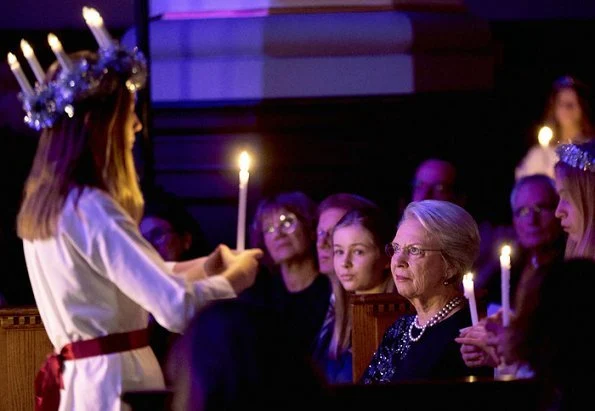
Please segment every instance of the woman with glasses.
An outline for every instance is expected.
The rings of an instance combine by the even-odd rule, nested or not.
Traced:
[[[411,302],[417,315],[406,315],[399,318],[389,327],[362,378],[363,383],[382,383],[421,379],[428,380],[448,379],[483,374],[483,370],[470,369],[464,363],[459,352],[459,346],[455,341],[460,329],[471,325],[471,315],[462,292],[462,278],[471,268],[478,254],[480,241],[477,224],[469,213],[454,203],[438,200],[425,200],[411,203],[405,209],[393,240],[386,248],[391,260],[390,265],[397,292]],[[486,375],[492,369],[486,369]]]
[[[270,306],[281,314],[290,328],[290,331],[305,352],[311,353],[317,334],[321,328],[328,308],[331,290],[329,278],[319,272],[317,261],[316,242],[317,204],[305,193],[298,191],[279,193],[263,199],[259,202],[251,228],[250,237],[251,244],[259,244],[265,252],[261,260],[261,269],[254,285],[245,291],[240,297],[261,304]]]

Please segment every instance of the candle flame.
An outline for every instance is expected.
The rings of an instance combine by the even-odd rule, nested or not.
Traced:
[[[83,7],[83,16],[86,22],[91,26],[95,27],[99,27],[103,25],[103,20],[101,16],[97,10],[93,8],[87,7]]]
[[[49,33],[47,39],[48,37],[48,42],[53,51],[59,50],[62,50],[62,46],[57,36],[52,33]]]
[[[9,64],[11,69],[14,69],[19,67],[20,65],[16,57],[13,53],[9,52],[7,56],[8,62]]]
[[[553,137],[553,132],[551,128],[547,126],[542,126],[544,127],[541,127],[538,133],[538,140],[539,144],[543,147],[547,147]]]
[[[510,256],[511,252],[511,247],[508,245],[504,245],[501,250],[501,255],[504,256]]]
[[[250,165],[251,160],[249,154],[245,151],[244,151],[240,154],[239,161],[240,171],[248,171],[248,169]]]
[[[474,293],[473,276],[473,272],[469,272],[463,276],[463,280],[464,292],[465,296],[468,298],[473,291]]]
[[[30,58],[34,53],[32,48],[26,40],[22,39],[20,43],[21,49],[23,53],[26,58]]]

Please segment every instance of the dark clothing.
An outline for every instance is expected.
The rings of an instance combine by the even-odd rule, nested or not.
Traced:
[[[418,341],[411,341],[409,337],[409,328],[414,320],[415,315],[406,315],[399,318],[386,331],[379,347],[360,381],[366,384],[373,383],[383,383],[422,379],[429,379],[440,380],[458,378],[474,375],[493,375],[493,369],[487,367],[483,368],[468,368],[463,361],[460,351],[460,344],[453,340],[459,335],[459,330],[472,324],[469,308],[465,307],[446,319],[430,327],[426,328],[424,333]]]
[[[302,349],[311,354],[315,344],[317,336],[323,324],[329,305],[331,290],[331,285],[327,276],[320,274],[316,277],[310,286],[299,292],[288,292],[280,273],[272,273],[263,268],[258,274],[254,285],[242,292],[238,298],[272,308],[282,316],[289,328],[289,332]]]
[[[314,358],[315,362],[320,368],[326,379],[329,384],[334,384],[353,383],[353,375],[352,354],[351,350],[345,352],[340,355],[336,359],[330,358],[328,350],[329,349],[330,337],[327,342],[316,349],[314,353]]]
[[[329,350],[335,323],[334,296],[332,296],[323,326],[317,338],[313,353],[313,358],[315,363],[319,368],[325,377],[327,382],[331,384],[344,383],[349,383],[353,382],[353,372],[351,347],[346,351],[342,353],[336,358],[331,358]]]

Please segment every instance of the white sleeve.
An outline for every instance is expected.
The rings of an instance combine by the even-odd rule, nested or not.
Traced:
[[[196,282],[186,282],[182,277],[170,275],[172,266],[167,264],[158,253],[142,236],[132,220],[123,215],[117,215],[106,219],[94,241],[92,261],[121,292],[151,313],[159,324],[171,331],[181,333],[199,308],[214,299],[231,298],[236,296],[228,280],[220,276],[213,276]]]

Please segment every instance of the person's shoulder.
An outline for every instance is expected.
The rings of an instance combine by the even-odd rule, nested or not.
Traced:
[[[71,190],[66,200],[64,211],[62,218],[62,224],[66,226],[81,223],[94,231],[99,231],[110,228],[112,224],[122,222],[128,224],[132,220],[119,204],[117,204],[109,194],[97,188],[84,187]]]
[[[77,208],[87,213],[92,216],[118,218],[127,217],[127,213],[123,209],[109,194],[102,190],[95,188],[86,187],[78,192],[78,195],[74,192],[74,199],[77,203]]]

